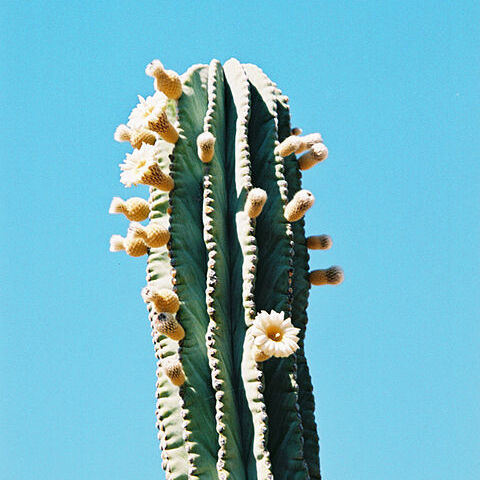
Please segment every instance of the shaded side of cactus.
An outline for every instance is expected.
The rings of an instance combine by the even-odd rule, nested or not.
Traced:
[[[311,285],[336,284],[344,280],[340,267],[309,271],[308,248],[326,249],[332,245],[327,235],[305,238],[304,215],[313,205],[313,194],[301,189],[301,171],[325,160],[327,151],[320,134],[301,135],[301,129],[291,129],[288,100],[260,68],[231,59],[222,66],[216,59],[208,65],[195,65],[179,76],[154,59],[145,72],[153,77],[156,93],[146,99],[141,98],[128,123],[117,128],[115,139],[130,142],[134,149],[122,165],[122,182],[127,186],[145,183],[151,185],[148,206],[138,199],[125,202],[115,197],[109,213],[124,213],[128,219],[141,223],[149,213],[149,224],[133,223],[124,235],[113,235],[110,249],[136,256],[147,252],[147,284],[141,293],[148,310],[157,365],[157,424],[164,468],[168,479],[320,479],[319,445],[314,413],[313,389],[304,350],[307,319],[308,296]]]

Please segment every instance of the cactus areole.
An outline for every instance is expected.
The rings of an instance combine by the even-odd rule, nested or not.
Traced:
[[[121,213],[134,222],[149,220],[145,225],[134,223],[111,239],[111,251],[123,250],[131,256],[147,255],[147,284],[141,293],[148,310],[157,365],[156,413],[163,466],[167,479],[278,479],[287,480],[320,479],[319,447],[310,374],[304,352],[308,297],[311,284],[338,284],[344,278],[340,268],[309,270],[308,246],[319,250],[331,247],[330,237],[322,235],[305,240],[304,216],[314,211],[314,195],[301,187],[301,169],[309,168],[326,158],[327,151],[320,134],[291,129],[288,100],[260,68],[231,59],[223,65],[215,59],[208,65],[193,65],[183,76],[165,68],[157,59],[147,66],[146,73],[154,78],[154,93],[145,99],[141,96],[126,125],[119,126],[114,139],[131,143],[133,150],[121,165],[121,180],[127,188],[141,183],[151,186],[148,204],[137,197],[125,200],[115,197],[109,213]],[[295,155],[303,153],[303,168]]]

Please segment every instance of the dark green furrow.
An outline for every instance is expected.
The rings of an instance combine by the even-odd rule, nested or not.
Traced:
[[[287,318],[291,313],[291,295],[290,276],[292,272],[292,247],[293,237],[290,226],[283,216],[283,210],[287,200],[287,192],[283,169],[283,159],[274,155],[274,148],[278,144],[277,119],[275,96],[276,91],[274,86],[257,66],[244,65],[251,85],[252,112],[249,127],[249,140],[253,169],[253,182],[255,187],[263,188],[268,193],[268,199],[263,212],[257,222],[257,238],[259,254],[255,299],[258,310],[285,312]],[[269,420],[269,440],[268,445],[271,455],[273,472],[276,479],[309,479],[308,469],[303,458],[303,446],[302,427],[297,405],[296,361],[295,354],[285,359],[272,358],[265,363],[264,370],[266,387],[265,398]]]
[[[314,412],[315,404],[313,393],[313,388],[304,349],[304,340],[306,331],[308,298],[310,286],[308,278],[309,267],[308,263],[309,257],[305,235],[305,221],[302,219],[292,224],[295,246],[293,288],[292,321],[295,327],[300,328],[300,340],[297,352],[297,380],[299,387],[299,404],[303,427],[304,447],[304,454],[309,470],[310,478],[315,479],[320,479],[319,440]],[[301,188],[301,175],[296,157],[292,154],[284,159],[286,180],[287,179],[290,199]],[[282,96],[278,93],[277,97],[278,129],[280,142],[290,135],[290,118],[288,105],[284,103]]]
[[[217,467],[219,479],[246,479],[242,459],[241,434],[233,383],[233,360],[231,338],[230,311],[230,266],[227,217],[228,213],[228,203],[226,187],[225,156],[225,138],[226,132],[224,103],[225,99],[223,71],[219,60],[212,60],[209,67],[208,90],[208,108],[204,123],[204,130],[212,133],[216,140],[214,157],[211,162],[205,165],[203,214],[204,218],[204,235],[209,259],[208,263],[206,297],[207,309],[210,321],[206,338],[212,378],[212,385],[215,391],[216,403],[216,426],[219,437],[219,446]]]
[[[175,271],[175,288],[180,300],[180,309],[176,316],[185,330],[185,338],[180,345],[180,356],[187,382],[179,389],[183,402],[182,409],[189,464],[189,478],[217,479],[216,466],[218,437],[215,428],[215,416],[214,393],[212,389],[205,340],[209,320],[205,304],[205,285],[207,261],[205,245],[203,239],[202,216],[202,202],[203,166],[197,157],[196,148],[196,138],[202,132],[203,122],[207,107],[207,87],[208,66],[198,65],[189,69],[182,77],[183,93],[178,102],[179,139],[175,146],[172,158],[171,171],[175,186],[170,195],[170,246],[171,264]]]

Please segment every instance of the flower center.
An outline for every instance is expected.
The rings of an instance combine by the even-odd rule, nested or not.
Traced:
[[[267,329],[266,334],[270,340],[271,339],[273,341],[278,342],[282,340],[283,336],[282,332],[276,327],[271,327]]]

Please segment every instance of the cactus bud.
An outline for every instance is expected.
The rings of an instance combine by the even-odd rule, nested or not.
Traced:
[[[159,134],[161,138],[170,143],[176,143],[178,139],[179,135],[176,129],[170,122],[165,111],[157,111],[156,117],[148,122],[148,127]]]
[[[328,157],[328,148],[322,143],[317,143],[312,145],[311,149],[302,155],[298,160],[300,170],[307,170],[311,168],[318,163],[322,162],[324,160]]]
[[[145,68],[145,73],[149,76],[154,78],[154,86],[155,90],[163,92],[168,98],[177,100],[182,94],[182,84],[179,75],[175,72],[171,70],[165,70],[162,63],[158,60],[154,60]]]
[[[254,218],[258,217],[261,213],[267,199],[267,193],[263,189],[259,188],[254,188],[248,193],[246,201],[244,210],[250,218]]]
[[[147,219],[150,212],[150,210],[148,202],[142,198],[136,197],[129,198],[128,200],[124,201],[119,197],[113,197],[109,210],[109,214],[119,214],[121,213],[125,215],[127,219],[138,222]]]
[[[142,239],[129,235],[125,239],[119,235],[113,235],[110,239],[110,251],[114,252],[124,250],[127,254],[131,256],[136,257],[142,256],[148,253],[148,247]]]
[[[315,250],[326,250],[331,248],[333,242],[330,236],[326,235],[318,235],[316,236],[309,236],[306,240],[306,244],[308,249]]]
[[[183,328],[176,319],[172,313],[164,312],[160,312],[155,316],[154,320],[154,324],[158,331],[163,334],[176,341],[182,340],[185,336],[185,332]]]
[[[116,130],[114,135],[114,139],[119,142],[130,142],[133,148],[137,149],[141,148],[142,144],[145,143],[152,145],[156,143],[156,137],[154,133],[146,129],[141,129],[135,130],[131,129],[126,125],[123,124],[118,126]]]
[[[298,127],[293,127],[291,131],[291,135],[295,135],[296,136],[300,135],[304,132],[303,131],[302,129]]]
[[[313,270],[309,275],[309,279],[312,285],[327,285],[325,284],[336,285],[342,283],[344,279],[344,273],[341,267],[337,266],[333,266],[326,269]]]
[[[157,312],[176,313],[179,309],[179,301],[178,297],[175,292],[169,289],[158,289],[153,286],[146,286],[142,291],[142,296],[145,303],[152,302]]]
[[[275,154],[285,157],[293,153],[301,153],[311,148],[314,144],[323,142],[322,136],[318,133],[314,133],[302,137],[294,134],[288,137],[276,147]]]
[[[153,145],[143,144],[141,148],[135,151],[131,154],[127,154],[124,163],[120,165],[122,171],[121,176],[121,182],[128,186],[139,184],[143,184],[153,186],[162,191],[171,191],[174,186],[173,179],[162,171],[158,163],[159,150]]]
[[[305,214],[308,209],[311,208],[315,200],[313,194],[307,190],[301,190],[296,193],[292,199],[285,208],[284,215],[288,222],[292,222],[296,221],[302,218]]]
[[[166,375],[172,383],[176,386],[181,386],[185,381],[185,376],[183,368],[179,360],[170,360],[165,362],[165,364],[163,368]]]
[[[212,160],[214,153],[215,144],[216,140],[212,133],[208,132],[202,132],[197,138],[197,152],[200,159],[203,163],[208,163]]]
[[[153,221],[145,227],[139,223],[135,222],[132,222],[129,227],[129,232],[133,235],[137,236],[144,240],[147,245],[152,248],[157,248],[166,245],[170,238],[170,234],[167,227],[164,226],[158,222]]]

